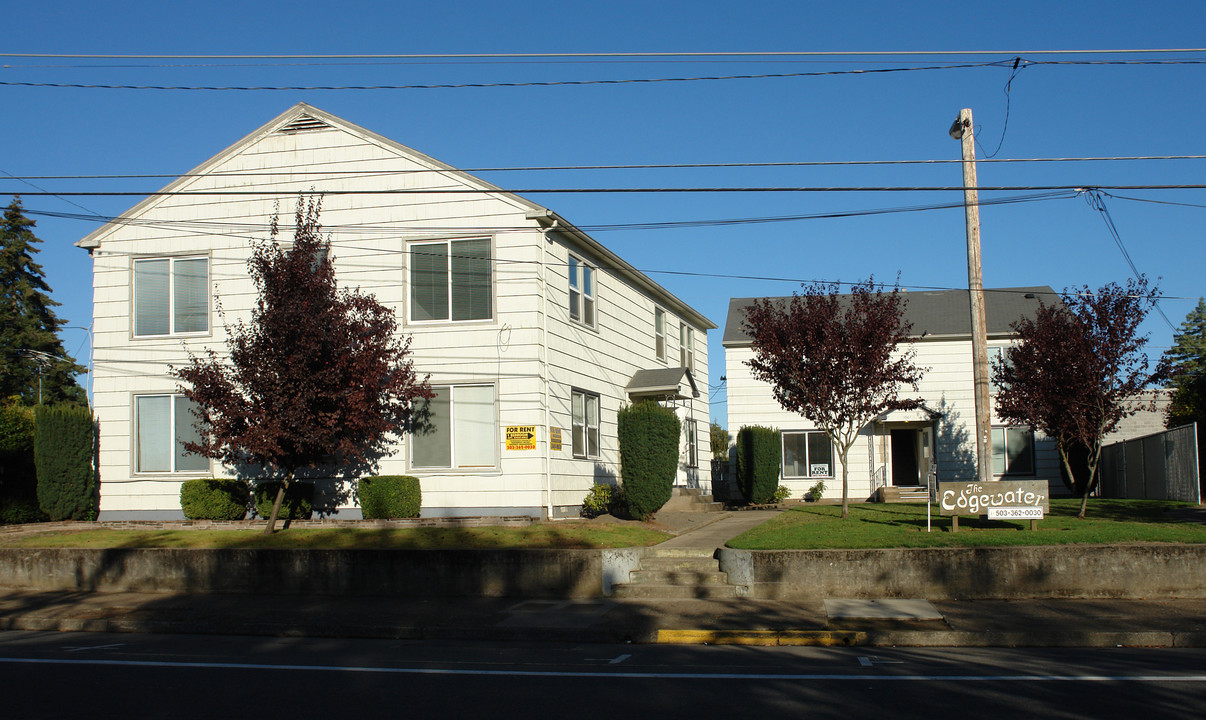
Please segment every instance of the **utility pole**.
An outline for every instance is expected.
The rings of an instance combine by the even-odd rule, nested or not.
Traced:
[[[949,131],[952,138],[961,140],[968,265],[968,278],[971,314],[973,371],[976,422],[977,476],[982,483],[992,480],[991,463],[991,416],[988,371],[987,336],[980,247],[980,228],[972,109],[962,109]]]

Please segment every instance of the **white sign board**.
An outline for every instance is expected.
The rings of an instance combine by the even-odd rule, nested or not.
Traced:
[[[989,507],[987,513],[988,519],[1012,520],[1021,519],[1033,519],[1035,520],[1043,518],[1043,511],[1041,507]]]
[[[830,468],[829,464],[810,464],[810,475],[814,477],[820,476],[827,477],[830,475]]]

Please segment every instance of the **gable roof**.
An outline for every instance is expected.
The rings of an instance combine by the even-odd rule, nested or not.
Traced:
[[[91,250],[98,248],[106,237],[170,198],[172,194],[183,190],[225,162],[269,135],[341,130],[432,169],[510,204],[523,211],[528,219],[558,234],[568,243],[583,248],[597,258],[601,265],[630,281],[647,292],[687,321],[703,330],[717,328],[714,323],[579,229],[546,208],[390,139],[305,103],[298,103],[125,212],[75,243],[79,247]]]
[[[912,324],[913,338],[951,339],[970,338],[971,331],[969,291],[965,290],[901,292],[906,301],[904,319]],[[987,334],[991,337],[1006,337],[1012,335],[1010,324],[1024,316],[1032,317],[1040,302],[1050,305],[1059,301],[1059,295],[1049,286],[989,288],[984,289],[987,321]],[[730,302],[722,343],[726,348],[750,345],[750,339],[742,327],[746,310],[759,298],[733,298]],[[785,303],[790,297],[767,298]]]
[[[684,367],[648,369],[639,370],[634,374],[626,388],[626,392],[631,396],[669,396],[677,398],[699,397],[700,393],[690,369]],[[685,379],[686,386],[682,385]]]

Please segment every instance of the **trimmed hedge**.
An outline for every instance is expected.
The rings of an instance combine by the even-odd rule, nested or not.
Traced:
[[[362,514],[365,519],[417,518],[420,514],[422,501],[420,479],[414,476],[396,475],[392,476],[366,477],[361,479],[358,485],[358,493]]]
[[[198,478],[185,481],[181,486],[180,499],[181,507],[186,518],[192,520],[241,520],[246,516],[250,498],[249,484],[243,480],[228,478]]]
[[[773,501],[778,486],[781,464],[781,434],[777,429],[759,426],[745,426],[739,430],[736,443],[737,475],[738,483],[747,502],[754,504],[767,504]]]
[[[313,513],[313,505],[314,487],[313,483],[294,480],[290,485],[284,496],[278,520],[302,519],[310,519]],[[281,485],[280,481],[257,481],[254,490],[254,505],[257,515],[265,520],[270,517],[275,499]]]
[[[621,408],[618,413],[618,436],[625,503],[629,514],[635,519],[644,520],[661,508],[670,499],[678,465],[681,424],[674,412],[650,400]]]
[[[33,408],[12,404],[0,405],[0,525],[43,521],[48,519],[39,506],[37,498],[37,484],[34,460],[34,434],[35,424]]]
[[[35,411],[35,434],[34,451],[37,479],[37,495],[39,505],[52,521],[63,520],[94,520],[97,513],[98,497],[96,477],[93,461],[95,442],[94,418],[88,408],[69,406],[38,406]]]

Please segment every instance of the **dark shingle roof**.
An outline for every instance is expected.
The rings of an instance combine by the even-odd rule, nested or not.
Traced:
[[[912,336],[917,337],[928,336],[938,338],[970,337],[970,302],[967,290],[913,291],[903,293],[906,300],[905,319],[912,324]],[[984,289],[988,336],[1005,336],[1011,334],[1010,324],[1024,316],[1032,317],[1040,302],[1050,305],[1058,302],[1058,294],[1049,286],[1001,288]],[[722,342],[724,346],[749,344],[749,338],[742,328],[746,308],[759,298],[733,298],[730,302]],[[770,299],[788,301],[788,297]]]

